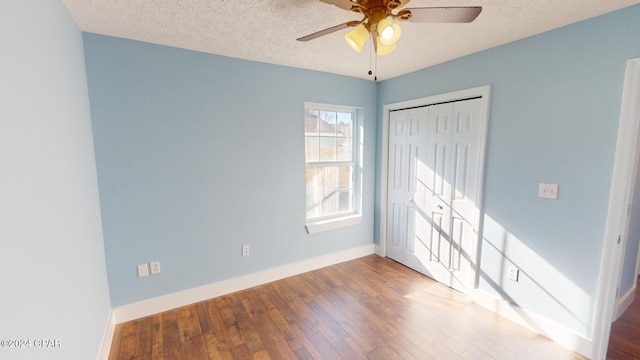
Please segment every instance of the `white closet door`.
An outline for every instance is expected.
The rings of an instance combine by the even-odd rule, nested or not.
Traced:
[[[406,237],[406,206],[405,201],[407,189],[407,140],[406,136],[407,130],[407,111],[395,111],[390,113],[389,132],[388,192],[387,211],[387,236],[388,240],[387,247],[387,256],[403,264],[403,257],[405,246],[404,240]]]
[[[482,99],[470,100],[392,112],[390,118],[390,127],[388,209],[388,256],[449,286],[466,292],[472,268],[475,243],[477,236],[477,211],[475,201],[478,190],[482,125],[481,117]]]
[[[479,210],[476,202],[480,189],[481,144],[483,125],[481,117],[482,99],[475,99],[462,102],[454,103],[452,138],[451,145],[452,149],[450,181],[452,186],[450,206],[451,214],[451,228],[450,232],[451,242],[449,273],[451,277],[449,285],[456,289],[466,292],[475,260],[475,247],[478,240]]]
[[[451,206],[450,201],[452,194],[452,189],[450,176],[451,172],[452,145],[453,103],[429,106],[428,121],[428,130],[426,140],[427,153],[425,162],[426,168],[425,176],[421,180],[425,185],[425,192],[423,198],[419,202],[421,209],[425,216],[425,221],[426,226],[424,240],[418,244],[426,255],[421,261],[422,266],[426,269],[425,274],[444,284],[450,285],[449,266],[451,259]],[[419,271],[417,267],[406,264]]]
[[[425,197],[427,190],[424,180],[428,170],[426,162],[427,153],[428,113],[429,109],[424,107],[406,110],[407,124],[406,142],[407,164],[407,176],[404,207],[406,216],[399,226],[407,230],[404,239],[404,249],[402,263],[421,272],[425,272],[424,261],[428,255],[424,248],[421,244],[427,236],[429,225],[424,213]]]

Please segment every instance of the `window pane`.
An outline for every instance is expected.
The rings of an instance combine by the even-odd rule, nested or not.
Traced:
[[[325,215],[348,212],[353,210],[352,206],[353,202],[351,197],[353,192],[352,166],[342,166],[340,167],[324,167],[322,172],[323,184],[323,194],[324,198],[322,204],[322,214]]]
[[[307,204],[306,217],[309,218],[317,217],[322,215],[321,211],[321,207],[322,193],[320,192],[307,192]]]
[[[321,176],[322,172],[322,168],[306,168],[306,188],[307,192],[316,192],[322,190],[322,178]]]
[[[337,132],[345,137],[352,137],[353,131],[353,124],[352,113],[337,113]]]
[[[305,139],[305,162],[317,162],[319,159],[319,137],[310,137],[306,136]]]
[[[306,168],[306,186],[307,200],[306,205],[308,218],[312,217],[316,217],[321,215],[321,202],[323,194],[322,193],[322,178],[321,176],[322,172],[322,168]]]
[[[338,206],[339,194],[337,190],[325,189],[323,195],[324,197],[322,201],[322,215],[330,215],[338,213]]]
[[[343,166],[338,168],[338,188],[343,190],[348,189],[353,189],[353,184],[352,167],[350,166]]]
[[[337,120],[337,143],[336,141],[337,149],[337,161],[352,161],[353,157],[353,147],[352,142],[353,126],[352,113],[338,113]]]
[[[320,119],[319,120],[319,128],[320,136],[335,136],[336,131],[337,117],[337,113],[332,111],[320,111],[319,114]]]
[[[320,145],[320,161],[335,161],[337,157],[336,156],[336,137],[319,137]]]
[[[323,168],[323,189],[330,191],[338,190],[339,186],[339,167],[327,167],[329,166]]]
[[[353,166],[326,166],[324,167],[312,167],[306,169],[307,218],[326,216],[353,211]]]
[[[352,189],[347,191],[340,191],[339,193],[339,197],[338,212],[343,213],[352,211],[353,207],[353,193]]]
[[[336,156],[338,161],[353,161],[352,138],[337,138],[336,141],[337,147],[336,152]]]
[[[305,136],[319,136],[319,112],[316,110],[305,110]]]

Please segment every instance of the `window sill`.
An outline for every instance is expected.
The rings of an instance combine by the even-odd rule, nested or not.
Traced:
[[[346,216],[335,218],[314,222],[306,224],[307,233],[312,234],[335,229],[359,224],[362,219],[362,214],[354,214]]]

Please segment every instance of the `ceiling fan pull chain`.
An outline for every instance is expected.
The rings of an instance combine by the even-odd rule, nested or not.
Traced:
[[[374,81],[377,81],[377,62],[378,56],[373,52],[374,46],[373,41],[374,41],[372,36],[371,39],[370,53],[369,60],[369,68],[368,75],[374,75]],[[374,58],[373,62],[374,64],[374,68],[372,72],[372,57]]]
[[[373,44],[371,40],[371,42],[370,52],[369,61],[369,68],[368,75],[372,76],[371,75],[373,74],[372,69],[372,52]]]
[[[377,81],[377,62],[378,56],[376,55],[374,59],[374,81],[378,82]]]

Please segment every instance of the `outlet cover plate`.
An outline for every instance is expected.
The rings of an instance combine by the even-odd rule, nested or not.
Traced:
[[[558,198],[558,184],[539,183],[539,188],[538,197],[541,198],[550,199],[554,199],[554,200]]]
[[[151,273],[152,274],[156,274],[161,272],[160,264],[159,261],[155,261],[150,263]]]

